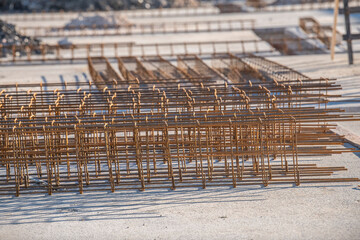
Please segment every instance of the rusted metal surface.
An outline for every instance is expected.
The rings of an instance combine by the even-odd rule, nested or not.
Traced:
[[[215,55],[212,59],[212,65],[214,69],[215,69],[225,76],[233,83],[246,83],[250,80],[253,83],[261,83],[266,81],[265,77],[255,68],[250,66],[249,64],[243,61],[243,59],[232,54],[228,54],[224,55]]]
[[[114,88],[115,85],[117,85],[117,82],[121,82],[123,80],[122,76],[115,71],[107,59],[103,57],[97,58],[90,58],[89,56],[88,61],[88,66],[90,74],[92,77],[93,81],[98,88],[102,89],[106,87]]]
[[[75,87],[78,83],[50,84],[46,86],[22,85],[2,85],[0,97],[0,194],[19,194],[44,192],[49,194],[66,191],[78,191],[135,189],[192,187],[257,185],[314,183],[360,181],[356,178],[340,178],[332,174],[346,169],[342,167],[319,167],[314,164],[302,162],[303,158],[326,156],[355,150],[342,147],[344,139],[330,131],[336,126],[331,122],[360,120],[360,115],[346,115],[339,109],[329,109],[326,104],[334,96],[330,92],[341,88],[332,79],[311,79],[286,67],[259,57],[227,54],[222,56],[214,55],[211,66],[196,55],[178,56],[177,65],[162,58],[119,58],[121,73],[129,73],[129,77],[121,76],[111,84],[112,78],[117,75],[99,73],[116,69],[105,59],[89,59],[89,69],[93,81]],[[227,71],[231,68],[239,73],[241,81],[233,81]],[[174,76],[182,76],[176,81],[167,81],[166,77],[175,71]],[[165,65],[164,72],[156,74]]]
[[[160,56],[155,56],[151,57],[144,57],[140,59],[133,57],[118,57],[118,64],[119,70],[125,78],[127,84],[137,84],[141,86],[149,86],[148,83],[152,87],[152,83],[156,80],[157,86],[163,87],[171,83],[181,83],[186,79],[191,80],[195,78],[197,79],[203,79],[206,77],[202,76],[194,77],[188,74],[184,71],[176,67],[168,61]]]

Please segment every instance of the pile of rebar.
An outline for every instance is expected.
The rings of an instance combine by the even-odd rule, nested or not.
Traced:
[[[301,162],[302,158],[325,156],[355,150],[343,147],[343,139],[329,130],[339,121],[359,120],[360,116],[351,116],[338,109],[331,109],[326,106],[332,96],[331,91],[341,89],[332,79],[311,79],[291,69],[259,57],[227,54],[213,56],[211,63],[195,55],[178,56],[177,66],[161,57],[143,58],[128,57],[118,58],[118,63],[111,63],[105,58],[89,59],[89,69],[93,81],[76,86],[77,83],[38,85],[2,85],[0,97],[0,194],[14,194],[27,193],[77,191],[134,189],[191,187],[257,185],[280,183],[297,184],[303,183],[360,181],[356,178],[343,178],[332,176],[335,171],[347,170],[343,167],[319,167],[314,164]],[[120,74],[112,67],[118,65]]]

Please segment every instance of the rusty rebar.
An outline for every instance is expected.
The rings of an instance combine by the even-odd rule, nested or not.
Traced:
[[[260,184],[291,183],[298,185],[302,183],[360,181],[356,178],[340,178],[332,176],[333,172],[347,170],[343,167],[318,167],[314,164],[300,163],[304,157],[316,157],[355,151],[343,147],[344,139],[330,131],[335,126],[335,122],[360,120],[360,114],[350,115],[339,109],[328,108],[327,103],[334,97],[340,96],[330,93],[340,88],[333,79],[312,79],[280,64],[256,56],[227,54],[213,56],[211,67],[197,55],[177,56],[178,67],[161,57],[129,58],[119,58],[120,75],[105,58],[89,58],[89,70],[93,81],[84,83],[48,84],[46,91],[43,85],[36,87],[32,85],[3,85],[0,95],[0,194],[13,194],[42,192],[77,191],[134,189],[193,187],[201,187],[229,185],[235,187],[242,185]],[[33,87],[26,91],[24,87]]]

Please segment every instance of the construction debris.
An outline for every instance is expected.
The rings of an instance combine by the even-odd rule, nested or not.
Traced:
[[[220,11],[220,13],[231,13],[242,12],[244,11],[242,7],[242,5],[234,3],[219,3],[215,5]]]
[[[73,19],[63,27],[66,29],[70,29],[86,27],[101,26],[114,26],[118,24],[116,17],[114,15],[106,16],[107,17],[95,14],[91,16],[84,16],[80,14],[78,17]]]
[[[277,2],[277,0],[247,0],[246,3],[246,5],[251,7],[258,8],[262,8],[266,6],[271,5]]]
[[[7,23],[4,21],[0,20],[0,45],[4,47],[2,52],[1,50],[0,53],[0,57],[4,57],[8,54],[10,54],[13,52],[5,47],[12,46],[21,46],[22,48],[17,50],[14,54],[21,55],[25,53],[25,47],[28,46],[33,46],[35,47],[40,45],[40,40],[27,36],[18,33],[15,28],[15,25]]]

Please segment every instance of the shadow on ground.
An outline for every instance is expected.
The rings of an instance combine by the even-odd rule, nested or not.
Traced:
[[[292,188],[317,188],[325,186],[303,186],[297,187],[286,185],[288,186],[280,186],[265,187],[257,186],[232,188],[226,187],[220,187],[205,189],[182,189],[173,191],[165,189],[161,190],[147,190],[143,192],[135,190],[131,190],[119,191],[114,193],[108,192],[85,192],[84,194],[74,193],[56,193],[51,196],[44,194],[12,196],[0,196],[0,212],[2,216],[0,219],[0,225],[58,222],[104,220],[108,220],[142,218],[160,218],[165,217],[160,214],[162,209],[199,204],[224,203],[231,202],[240,202],[263,201],[267,200],[266,193],[273,191],[281,191]],[[344,185],[331,186],[334,187],[344,187]]]

